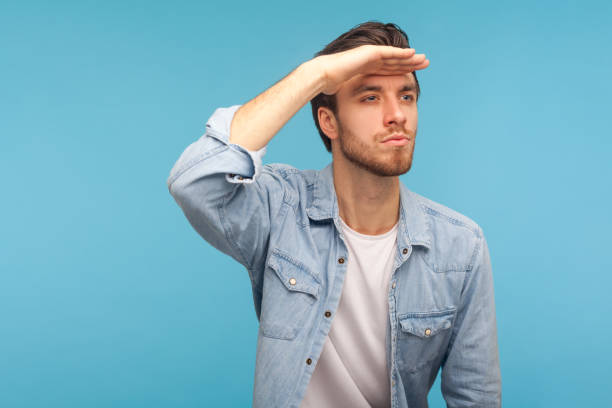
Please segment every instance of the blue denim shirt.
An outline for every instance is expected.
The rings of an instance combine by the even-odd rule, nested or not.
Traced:
[[[333,182],[332,162],[322,170],[300,170],[285,164],[262,164],[265,147],[254,153],[229,142],[230,123],[239,105],[217,109],[207,122],[205,134],[185,149],[172,169],[166,186],[195,230],[214,247],[233,258],[246,268],[251,282],[255,310],[259,322],[253,400],[255,408],[284,407],[298,408],[321,352],[339,302],[347,266],[348,252],[339,224],[337,198]],[[394,267],[388,294],[389,317],[387,331],[387,351],[392,407],[427,408],[427,395],[441,367],[441,390],[448,407],[501,407],[501,386],[492,272],[487,244],[481,228],[471,219],[408,190],[400,181],[400,213]]]

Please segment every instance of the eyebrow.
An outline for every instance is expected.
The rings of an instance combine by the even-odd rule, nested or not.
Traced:
[[[352,90],[351,95],[351,96],[355,96],[368,91],[378,91],[378,92],[382,90],[382,86],[370,85],[365,85],[365,84],[359,86]],[[416,87],[414,85],[410,84],[405,84],[403,87],[398,90],[398,92],[416,91]]]

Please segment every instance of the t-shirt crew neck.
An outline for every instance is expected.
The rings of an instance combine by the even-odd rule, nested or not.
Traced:
[[[375,241],[378,240],[383,240],[391,235],[396,234],[399,223],[399,219],[395,224],[390,230],[381,234],[373,235],[366,234],[360,233],[349,227],[344,220],[340,217],[338,217],[340,221],[342,227],[342,231],[352,235],[358,239],[371,240]]]

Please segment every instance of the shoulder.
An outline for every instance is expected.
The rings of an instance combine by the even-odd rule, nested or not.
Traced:
[[[267,163],[262,166],[268,171],[273,172],[280,174],[287,179],[293,178],[314,177],[316,176],[317,170],[305,170],[299,169],[291,165],[284,163]]]
[[[263,165],[260,173],[264,179],[269,180],[273,179],[278,183],[282,184],[285,200],[288,204],[297,205],[299,201],[307,196],[309,191],[311,191],[316,181],[319,170],[308,169],[302,170],[288,164],[282,163],[268,163]]]
[[[431,222],[435,222],[446,226],[452,229],[466,230],[472,233],[475,237],[479,237],[482,232],[481,227],[471,218],[449,207],[409,190],[409,193],[418,203],[424,214]]]
[[[427,257],[431,267],[437,272],[456,271],[468,271],[472,269],[476,255],[484,237],[481,226],[471,218],[447,206],[408,190],[410,196],[419,208],[430,237],[430,246]]]
[[[306,170],[302,170],[288,164],[282,163],[269,163],[262,166],[262,174],[266,174],[280,177],[291,187],[298,189],[314,184],[318,171],[310,169]]]

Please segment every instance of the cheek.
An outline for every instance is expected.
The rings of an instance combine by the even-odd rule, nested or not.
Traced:
[[[364,111],[363,113],[356,118],[353,129],[357,132],[362,135],[372,135],[380,131],[380,125],[382,122],[381,116],[377,113]]]
[[[376,133],[377,131],[376,125],[378,120],[376,115],[364,112],[363,113],[354,117],[349,121],[342,121],[342,127],[344,132],[349,134],[354,138],[361,140],[366,140]]]
[[[418,124],[418,114],[416,110],[417,109],[414,109],[409,112],[407,116],[407,126],[408,128],[416,131]]]

